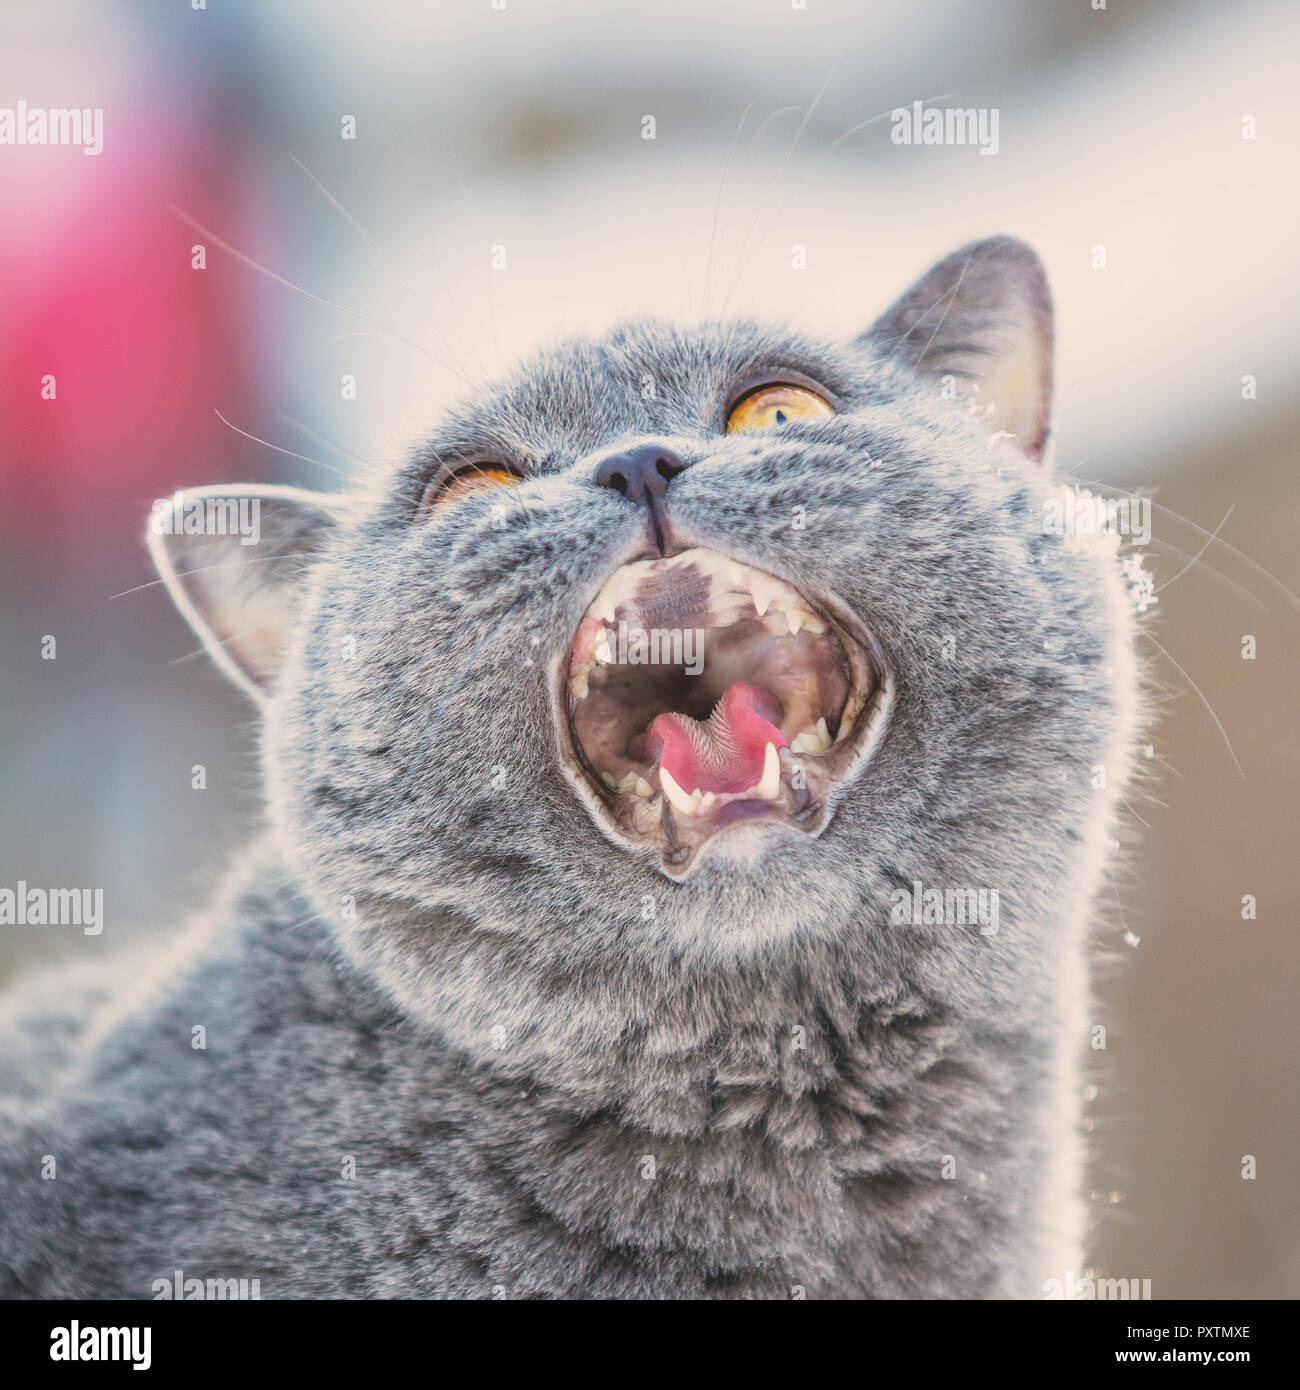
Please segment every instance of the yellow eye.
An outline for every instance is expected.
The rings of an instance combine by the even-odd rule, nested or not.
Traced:
[[[435,510],[462,500],[472,494],[489,488],[514,486],[523,481],[518,475],[503,466],[487,464],[469,466],[452,475],[430,490],[428,500]]]
[[[835,412],[826,401],[811,390],[791,384],[772,384],[757,388],[740,399],[732,408],[726,423],[726,433],[731,434],[768,428],[795,419],[805,419],[830,416]]]

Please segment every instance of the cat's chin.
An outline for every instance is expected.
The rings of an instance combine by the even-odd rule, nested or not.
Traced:
[[[710,859],[758,859],[781,834],[818,835],[832,817],[836,789],[863,766],[883,732],[892,696],[891,682],[878,646],[858,617],[832,596],[807,597],[788,583],[710,549],[692,548],[673,555],[638,560],[615,569],[589,606],[567,651],[557,658],[552,688],[559,764],[601,831],[630,850],[654,854],[666,876],[681,881]]]

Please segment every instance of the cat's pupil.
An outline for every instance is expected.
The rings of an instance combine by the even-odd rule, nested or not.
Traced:
[[[786,423],[787,417],[783,410],[777,408],[775,417],[777,424]]]

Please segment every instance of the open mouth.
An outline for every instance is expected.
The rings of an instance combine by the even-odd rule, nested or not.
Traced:
[[[563,768],[600,823],[619,839],[656,848],[670,877],[685,877],[704,842],[731,826],[760,819],[815,835],[827,823],[832,790],[871,752],[883,729],[890,697],[889,682],[876,645],[857,619],[833,599],[811,601],[785,582],[711,549],[693,548],[673,556],[627,563],[610,577],[588,609],[556,673],[557,726]]]

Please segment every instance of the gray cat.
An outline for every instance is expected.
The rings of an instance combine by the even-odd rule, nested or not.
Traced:
[[[1140,716],[1131,574],[1115,541],[1044,523],[1065,490],[1046,462],[1052,314],[1041,263],[1022,243],[997,237],[947,257],[857,340],[837,345],[742,321],[683,329],[647,321],[555,348],[447,414],[422,450],[338,496],[271,488],[205,488],[149,537],[159,573],[219,664],[261,702],[269,823],[210,910],[161,957],[22,980],[2,1025],[0,1290],[10,1296],[197,1296],[218,1280],[250,1280],[264,1297],[1035,1297],[1080,1266],[1085,1229],[1078,1117],[1089,927]],[[259,503],[258,545],[210,523],[234,493]]]

